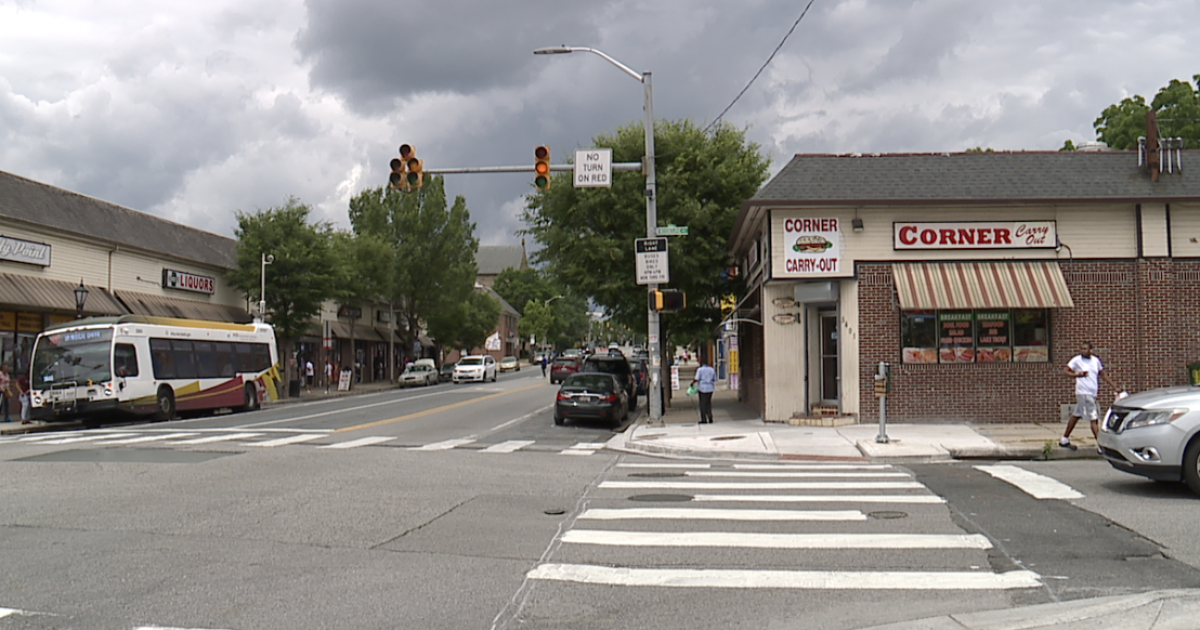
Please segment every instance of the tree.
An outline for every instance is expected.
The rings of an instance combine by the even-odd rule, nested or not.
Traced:
[[[475,259],[478,243],[464,198],[460,196],[447,208],[443,177],[427,176],[422,187],[414,192],[404,193],[383,187],[364,190],[350,201],[349,217],[356,237],[377,239],[377,244],[368,246],[372,256],[380,257],[381,273],[389,277],[375,282],[385,293],[382,298],[394,304],[404,324],[403,336],[406,348],[412,348],[424,324],[441,314],[453,312],[472,299],[476,272]],[[466,342],[462,339],[437,339],[448,346]],[[454,327],[440,327],[443,335]],[[499,313],[490,323],[494,329]]]
[[[323,302],[335,294],[336,288],[345,284],[348,272],[333,247],[334,231],[328,223],[309,224],[311,208],[290,197],[283,206],[259,211],[253,215],[237,211],[237,229],[236,267],[228,276],[232,285],[249,296],[258,296],[264,272],[261,262],[262,254],[269,254],[275,258],[265,269],[267,319],[273,324],[284,357],[290,357],[292,344],[304,334],[320,311]],[[290,362],[285,362],[288,379],[292,376]]]
[[[522,305],[522,317],[519,327],[520,335],[524,338],[534,335],[539,343],[550,344],[561,347],[571,345],[587,336],[589,315],[587,299],[554,278],[536,268],[519,270],[507,268],[498,275],[493,287],[498,294],[511,304]],[[545,305],[544,314],[538,313],[532,315],[537,321],[531,320],[530,304],[535,304],[538,309]]]
[[[1148,105],[1142,95],[1134,95],[1106,108],[1093,123],[1098,138],[1112,148],[1123,150],[1135,148],[1139,137],[1147,136],[1146,113],[1152,109],[1156,112],[1160,137],[1181,137],[1193,146],[1200,146],[1200,91],[1183,81],[1172,79],[1169,84],[1161,89]],[[1192,80],[1200,87],[1200,75],[1194,75]]]
[[[473,348],[483,346],[488,336],[496,330],[502,309],[500,302],[484,291],[478,289],[472,291],[465,300],[457,304],[450,305],[429,318],[428,323],[429,332],[442,348],[451,347],[469,352]]]
[[[655,128],[658,224],[688,225],[689,236],[670,238],[670,286],[687,292],[688,308],[663,319],[678,341],[710,337],[720,317],[720,296],[740,292],[740,286],[723,273],[728,265],[728,239],[742,202],[753,195],[767,178],[769,162],[754,143],[746,143],[744,132],[722,123],[707,133],[689,121],[659,121]],[[602,306],[612,320],[632,329],[646,330],[646,287],[636,285],[634,239],[646,237],[644,183],[642,174],[617,172],[611,188],[573,188],[568,173],[560,173],[552,189],[529,195],[523,218],[527,225],[524,231],[543,245],[534,260],[546,263],[551,276]],[[594,138],[592,146],[612,148],[614,162],[640,162],[644,151],[643,127],[638,122]]]

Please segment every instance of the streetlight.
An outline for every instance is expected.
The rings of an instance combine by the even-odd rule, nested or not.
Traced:
[[[557,299],[563,298],[565,296],[561,295],[557,295],[555,296],[550,298],[544,301],[544,305],[548,305],[551,302]]]
[[[89,291],[83,284],[83,279],[81,278],[80,285],[74,290],[75,300],[77,308],[76,319],[82,319],[83,315],[83,308],[87,298]]]
[[[600,56],[643,84],[644,88],[644,146],[643,169],[645,177],[646,219],[646,230],[647,238],[657,238],[656,181],[654,151],[654,132],[652,98],[652,79],[650,71],[639,73],[599,50],[587,47],[571,47],[565,46],[536,49],[533,54],[562,54],[576,52],[589,52]],[[661,406],[662,402],[661,381],[661,351],[658,333],[659,325],[659,316],[658,312],[648,308],[648,341],[650,360],[650,388],[649,415],[650,423],[656,425],[661,424]],[[658,284],[651,284],[647,290],[657,290]]]
[[[265,309],[266,305],[265,300],[265,267],[268,265],[273,263],[275,259],[272,254],[263,253],[261,256],[260,294],[259,309],[259,318],[265,318]]]

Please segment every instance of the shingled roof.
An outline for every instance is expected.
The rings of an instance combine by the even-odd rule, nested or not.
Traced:
[[[0,171],[0,217],[27,223],[73,235],[78,235],[139,250],[227,269],[235,267],[236,240],[182,225],[142,212]]]

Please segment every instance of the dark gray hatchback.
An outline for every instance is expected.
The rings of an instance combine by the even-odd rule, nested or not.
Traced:
[[[599,372],[611,374],[618,377],[619,381],[624,384],[629,403],[629,409],[636,408],[638,397],[637,381],[628,359],[623,356],[613,356],[593,355],[586,358],[580,369],[580,373],[593,372]]]
[[[556,397],[554,419],[555,425],[562,425],[568,419],[594,419],[607,421],[615,426],[627,419],[629,411],[628,400],[623,385],[615,375],[604,373],[577,373],[566,377]]]

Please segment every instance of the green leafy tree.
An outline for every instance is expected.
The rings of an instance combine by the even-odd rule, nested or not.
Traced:
[[[663,318],[676,340],[710,337],[720,317],[719,300],[722,295],[740,292],[740,286],[723,275],[728,264],[727,243],[742,202],[753,195],[767,178],[769,162],[754,143],[746,143],[744,131],[722,124],[707,132],[688,121],[659,121],[655,128],[658,223],[689,226],[689,236],[670,238],[670,287],[686,291],[688,305],[686,310]],[[529,233],[544,247],[534,256],[555,279],[604,308],[612,321],[627,328],[646,330],[646,290],[636,283],[634,240],[646,236],[644,178],[640,173],[617,173],[610,188],[573,188],[569,173],[559,173],[551,189],[529,195],[523,217]],[[636,123],[594,138],[592,146],[612,148],[614,162],[638,162],[644,154],[643,127]]]
[[[343,259],[335,253],[334,232],[329,223],[310,223],[311,208],[290,197],[283,206],[266,209],[252,214],[238,211],[235,233],[238,240],[236,255],[237,267],[228,275],[230,283],[252,299],[259,294],[263,271],[261,256],[266,253],[274,257],[273,262],[265,267],[267,319],[274,325],[283,357],[290,357],[292,346],[307,330],[320,311],[324,301],[334,296],[338,287],[344,284],[348,275]],[[285,361],[288,379],[292,377],[290,362]]]
[[[1161,89],[1149,104],[1142,95],[1134,95],[1106,108],[1093,123],[1098,138],[1112,148],[1124,150],[1135,148],[1139,137],[1147,136],[1146,113],[1152,109],[1156,112],[1160,137],[1182,137],[1191,146],[1200,146],[1200,92],[1189,83],[1174,79]],[[1200,87],[1200,75],[1194,75],[1192,81]]]
[[[483,346],[488,336],[495,331],[502,311],[501,303],[483,290],[474,290],[461,302],[450,305],[429,318],[428,325],[430,333],[442,349],[453,348],[466,351]]]
[[[498,275],[493,287],[495,291],[511,304],[522,305],[522,317],[519,329],[522,338],[526,339],[533,334],[540,343],[554,345],[561,348],[571,346],[588,335],[588,301],[556,279],[536,268],[519,270],[507,268]],[[529,304],[545,305],[544,323],[541,319],[535,325],[527,311]]]
[[[421,189],[408,194],[382,187],[364,190],[350,201],[349,216],[355,235],[361,238],[377,239],[363,250],[380,257],[380,278],[371,281],[384,293],[381,298],[394,304],[403,324],[404,348],[412,348],[423,325],[440,315],[451,312],[473,299],[476,268],[474,259],[478,244],[465,200],[460,196],[447,208],[443,177],[428,176]],[[464,339],[438,338],[439,342],[451,346],[466,343]],[[447,327],[438,330],[443,335],[452,329]],[[490,323],[493,329],[499,316]]]

